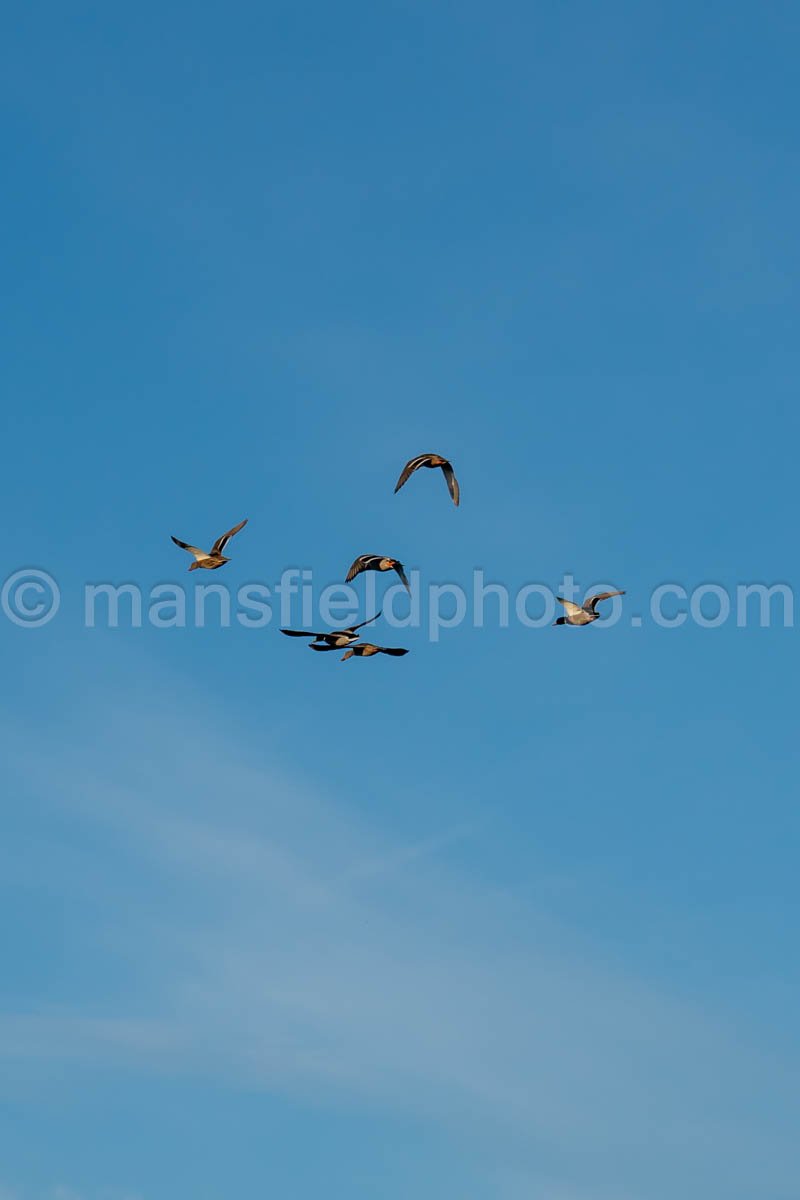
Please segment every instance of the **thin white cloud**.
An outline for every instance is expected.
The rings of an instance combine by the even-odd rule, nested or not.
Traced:
[[[21,773],[103,843],[105,853],[168,880],[175,904],[126,912],[126,924],[105,926],[99,953],[135,963],[137,1004],[107,1004],[101,1013],[70,1007],[0,1015],[0,1058],[19,1064],[37,1060],[132,1066],[146,1072],[190,1072],[320,1098],[357,1097],[424,1116],[484,1146],[523,1160],[518,1173],[508,1171],[497,1195],[523,1195],[530,1144],[567,1159],[576,1143],[594,1161],[618,1156],[635,1179],[643,1170],[632,1147],[658,1146],[668,1191],[671,1170],[705,1169],[728,1146],[725,1170],[740,1176],[749,1163],[771,1161],[779,1177],[784,1145],[760,1120],[752,1090],[789,1088],[790,1070],[765,1063],[712,1019],[595,959],[576,936],[509,896],[495,894],[446,866],[446,850],[470,829],[425,833],[410,850],[367,828],[270,762],[244,765],[237,740],[216,737],[213,755],[188,761],[174,748],[211,743],[218,721],[115,712],[113,734],[93,713],[90,742],[59,746],[57,770],[11,745]],[[576,1181],[540,1191],[544,1200],[605,1200],[606,1194]]]

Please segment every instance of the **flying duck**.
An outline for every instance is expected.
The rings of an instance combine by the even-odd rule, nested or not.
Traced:
[[[346,582],[350,582],[360,573],[367,570],[385,571],[394,569],[407,590],[410,592],[410,586],[405,574],[403,564],[395,559],[372,554],[365,554],[358,557],[351,566],[346,576]]]
[[[380,610],[373,618],[346,628],[322,633],[284,629],[279,630],[285,635],[295,637],[306,637],[310,639],[310,648],[321,651],[328,651],[346,647],[358,640],[357,630],[377,619],[381,614]]]
[[[418,455],[410,460],[403,469],[394,490],[396,494],[415,471],[422,467],[442,469],[451,497],[455,506],[459,506],[460,496],[459,485],[454,473],[452,465],[449,460],[439,455],[432,453]]]
[[[393,656],[402,656],[408,653],[408,650],[403,648],[388,648],[365,642],[358,642],[347,649],[340,661],[345,661],[353,656],[368,657],[381,653]]]
[[[192,554],[196,560],[189,567],[189,571],[200,568],[212,570],[217,569],[230,560],[223,553],[228,541],[245,526],[248,519],[246,518],[217,539],[208,553],[194,546],[187,544],[171,534],[171,539],[176,545]]]
[[[579,626],[586,625],[598,619],[600,615],[595,609],[598,602],[617,596],[624,595],[625,591],[610,591],[588,597],[583,606],[557,596],[558,602],[565,606],[566,615],[558,618],[553,624],[560,625],[565,624]]]

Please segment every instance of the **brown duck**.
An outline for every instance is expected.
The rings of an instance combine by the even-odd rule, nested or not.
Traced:
[[[586,599],[583,606],[557,596],[557,600],[565,607],[566,615],[558,618],[553,625],[560,625],[564,624],[578,626],[586,625],[598,619],[600,615],[595,609],[598,602],[614,597],[624,595],[625,591],[610,591],[594,595]]]
[[[363,657],[370,657],[380,653],[392,656],[403,656],[407,654],[409,650],[402,648],[388,648],[365,642],[358,642],[347,649],[341,660],[342,662],[354,656]]]
[[[423,467],[430,468],[441,468],[445,478],[453,503],[458,507],[460,500],[460,488],[450,461],[439,455],[432,453],[419,455],[408,462],[403,469],[394,490],[396,494],[415,471]]]
[[[346,582],[350,582],[359,574],[367,570],[385,571],[394,569],[406,588],[410,593],[410,586],[405,574],[403,564],[395,559],[372,554],[365,554],[358,557],[351,566],[346,576]]]
[[[217,539],[208,553],[196,547],[183,542],[172,534],[171,539],[176,545],[192,554],[196,560],[189,566],[189,571],[200,568],[213,570],[217,569],[230,560],[223,552],[229,540],[244,527],[248,519],[246,518]]]

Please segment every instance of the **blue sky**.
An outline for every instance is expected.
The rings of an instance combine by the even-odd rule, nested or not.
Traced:
[[[0,16],[3,157],[1,378],[5,412],[3,578],[30,567],[57,579],[62,607],[45,627],[25,630],[2,616],[4,801],[0,810],[0,1200],[212,1200],[261,1195],[492,1200],[793,1200],[797,1194],[797,642],[793,627],[657,627],[647,609],[658,584],[797,584],[796,507],[798,266],[797,6],[782,4],[147,4],[131,9],[35,2]],[[227,567],[201,582],[274,584],[287,566],[311,570],[322,585],[341,580],[356,553],[390,553],[420,572],[418,590],[484,573],[507,586],[612,583],[627,590],[621,621],[584,630],[460,625],[431,645],[424,628],[374,631],[411,654],[340,664],[266,628],[84,628],[85,583],[196,584],[169,534],[205,544],[246,515]],[[426,449],[451,456],[463,487],[459,511],[428,472],[391,494],[402,463]]]

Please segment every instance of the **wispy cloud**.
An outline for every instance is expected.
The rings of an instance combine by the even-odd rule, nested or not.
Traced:
[[[724,1144],[732,1178],[754,1162],[770,1160],[778,1178],[787,1148],[759,1117],[758,1092],[789,1087],[789,1070],[766,1063],[707,1016],[598,960],[577,936],[508,895],[497,895],[448,864],[447,849],[478,831],[469,824],[447,831],[423,831],[410,847],[355,823],[351,815],[271,762],[246,765],[235,737],[220,737],[213,714],[151,719],[135,708],[106,727],[95,713],[83,737],[58,747],[55,771],[16,743],[7,747],[22,776],[82,828],[102,841],[104,855],[169,883],[169,902],[128,910],[126,925],[97,923],[97,953],[135,963],[138,1002],[53,1006],[0,1015],[0,1056],[6,1060],[133,1066],[142,1071],[201,1073],[299,1095],[364,1097],[379,1105],[403,1109],[475,1137],[475,1147],[504,1145],[503,1157],[520,1160],[519,1173],[508,1168],[499,1195],[523,1195],[531,1143],[566,1162],[577,1143],[589,1162],[617,1155],[634,1181],[642,1175],[632,1148],[658,1144],[665,1163],[662,1196],[688,1171],[716,1161]],[[541,1195],[591,1200],[606,1194],[569,1181]],[[177,748],[213,743],[213,754],[184,758]]]

